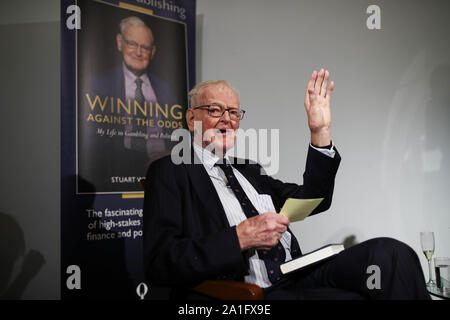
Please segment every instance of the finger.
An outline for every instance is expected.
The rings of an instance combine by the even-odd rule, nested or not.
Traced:
[[[319,72],[317,78],[315,82],[314,91],[315,93],[319,95],[324,76],[324,70],[322,67]]]
[[[324,81],[322,83],[320,94],[320,95],[324,97],[326,93],[327,86],[330,75],[327,69],[324,74]]]
[[[312,74],[311,75],[311,76],[307,85],[307,89],[311,89],[312,90],[314,89],[314,85],[318,75],[318,73],[315,69]]]
[[[329,86],[327,91],[326,94],[325,98],[329,101],[332,93],[334,89],[335,86],[334,81],[332,81]]]
[[[282,234],[287,231],[287,227],[284,225],[280,225],[278,229],[277,230],[278,234],[281,236],[279,236],[281,239]]]
[[[311,95],[312,92],[313,94],[315,89],[315,84],[317,80],[319,72],[318,71],[314,70],[310,80],[311,82],[310,86],[308,87],[308,91]]]
[[[317,76],[317,72],[315,69],[312,73],[307,85],[305,95],[305,102],[304,100],[305,106],[309,106],[309,94],[313,92],[314,90],[314,86]]]
[[[279,227],[286,228],[289,226],[290,222],[289,218],[286,217],[286,216],[279,214],[277,218],[277,222]]]
[[[290,222],[289,218],[283,215],[280,215],[281,220],[282,219],[281,221],[284,225],[289,226]]]
[[[285,224],[277,223],[279,222],[275,223],[269,228],[267,228],[264,230],[266,235],[276,236],[281,233],[283,233],[287,230],[287,226]]]

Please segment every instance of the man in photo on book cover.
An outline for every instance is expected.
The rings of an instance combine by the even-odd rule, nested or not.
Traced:
[[[83,177],[93,182],[99,191],[128,191],[129,186],[114,183],[114,177],[136,177],[132,181],[133,186],[139,188],[138,179],[143,176],[150,162],[170,152],[170,144],[164,136],[167,128],[159,125],[158,121],[173,121],[172,114],[177,114],[181,112],[181,108],[177,108],[176,96],[168,84],[163,79],[147,70],[157,51],[155,40],[152,30],[139,17],[130,16],[121,20],[118,26],[119,31],[115,37],[116,48],[120,54],[121,60],[117,65],[94,76],[88,90],[89,102],[86,102],[86,95],[82,96],[87,111],[94,111],[108,118],[108,122],[103,122],[101,126],[104,133],[100,137],[97,123],[89,122],[89,130],[82,134],[86,137],[83,143],[92,147],[88,150],[80,150],[87,155],[82,156],[82,172]],[[121,122],[117,123],[112,120],[118,118]],[[164,117],[165,112],[169,118]]]
[[[224,80],[199,83],[189,94],[190,106],[186,113],[186,120],[193,137],[191,161],[175,165],[170,156],[155,161],[148,169],[144,205],[144,250],[145,272],[150,285],[172,287],[172,298],[199,298],[190,290],[204,280],[236,280],[255,284],[263,288],[265,299],[307,299],[312,298],[343,299],[429,299],[422,270],[416,253],[406,244],[391,238],[375,238],[349,248],[329,259],[305,269],[285,275],[280,272],[280,264],[303,255],[298,241],[289,228],[289,219],[278,214],[287,198],[309,199],[325,198],[311,214],[326,211],[331,205],[335,179],[341,157],[331,138],[331,122],[330,101],[334,87],[327,69],[312,73],[306,88],[304,103],[311,135],[302,185],[282,182],[264,174],[260,165],[250,161],[239,161],[227,155],[227,151],[235,145],[236,132],[244,115],[237,92]],[[377,265],[381,272],[379,288],[374,289],[367,285],[367,267]],[[325,288],[325,296],[316,295],[318,288]]]

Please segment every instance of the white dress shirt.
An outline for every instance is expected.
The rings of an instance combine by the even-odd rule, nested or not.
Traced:
[[[135,82],[137,78],[135,74],[134,74],[128,69],[123,62],[123,67],[122,65],[125,81],[125,99],[133,101],[135,98],[136,84]],[[147,102],[156,102],[157,98],[153,88],[147,75],[145,73],[139,77],[142,79],[142,92]]]

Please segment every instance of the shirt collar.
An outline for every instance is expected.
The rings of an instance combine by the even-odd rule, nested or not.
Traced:
[[[206,149],[205,149],[194,142],[192,142],[193,144],[194,151],[202,163],[208,170],[212,170],[212,169],[219,160],[223,160],[221,158],[210,151]],[[228,163],[231,163],[228,155],[226,154],[224,158]]]
[[[136,84],[135,83],[136,78],[137,80],[137,76],[130,71],[126,66],[124,62],[122,63],[123,67],[123,72],[125,77],[125,81],[127,81],[130,83]],[[144,86],[145,85],[149,85],[150,83],[149,79],[146,73],[145,73],[140,76],[140,77],[143,81]]]

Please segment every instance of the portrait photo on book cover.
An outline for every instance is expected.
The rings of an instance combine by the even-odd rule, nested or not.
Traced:
[[[170,153],[171,149],[178,142],[172,142],[170,137],[174,130],[185,127],[184,113],[187,106],[188,77],[186,27],[184,23],[94,0],[78,1],[82,14],[81,28],[77,33],[77,71],[77,176],[89,182],[96,189],[82,187],[90,184],[77,184],[77,193],[129,193],[142,191],[139,180],[144,177],[149,164],[155,160]]]

